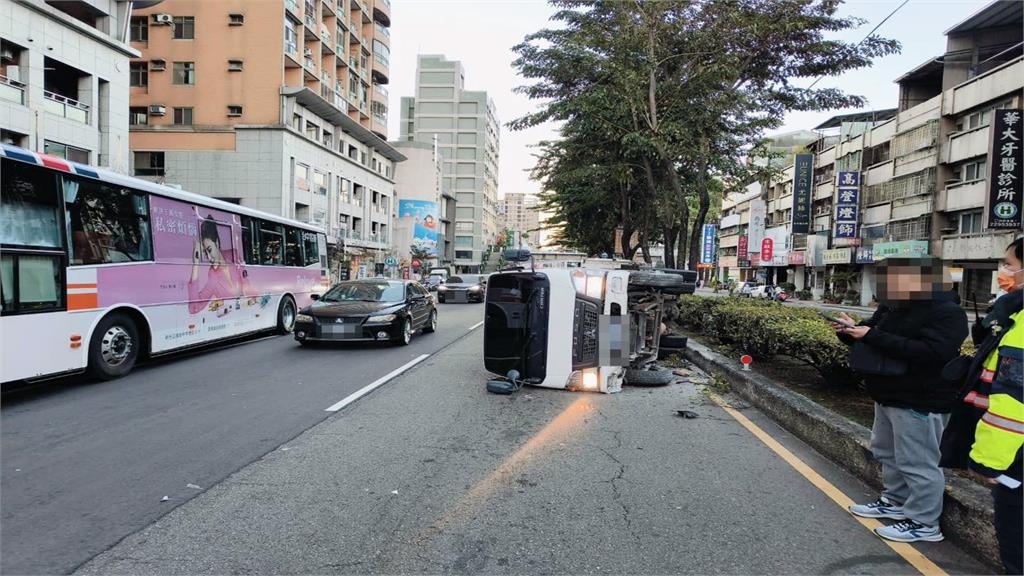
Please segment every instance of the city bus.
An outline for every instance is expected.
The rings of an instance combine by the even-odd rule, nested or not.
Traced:
[[[297,311],[311,302],[311,294],[325,290],[328,280],[325,233],[320,228],[192,193],[0,143],[0,382],[38,379],[86,370],[94,379],[113,379],[129,372],[137,360],[255,332],[275,329],[284,333],[292,331]]]

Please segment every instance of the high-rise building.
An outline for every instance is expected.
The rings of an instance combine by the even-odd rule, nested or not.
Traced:
[[[421,55],[417,61],[416,96],[401,98],[401,140],[433,143],[436,137],[444,162],[442,175],[446,189],[452,191],[456,199],[454,230],[454,263],[460,272],[477,272],[499,233],[497,186],[500,130],[494,104],[485,91],[470,91],[465,89],[465,74],[461,63],[436,55]]]
[[[379,271],[390,250],[393,217],[395,164],[405,158],[386,142],[386,129],[390,10],[389,0],[221,0],[214,2],[167,0],[154,7],[134,13],[130,23],[130,41],[143,55],[131,63],[131,143],[134,175],[181,186],[188,190],[319,225],[328,232],[332,272],[369,275]]]
[[[454,256],[454,230],[452,224],[455,213],[455,198],[443,187],[442,172],[442,159],[436,144],[410,141],[399,141],[392,144],[407,158],[396,172],[396,192],[397,214],[393,244],[398,260],[410,264],[414,254],[420,258],[422,266],[451,264]]]
[[[535,197],[524,193],[506,193],[501,203],[501,214],[504,228],[514,233],[513,246],[521,242],[537,249],[541,244],[540,235],[541,231],[540,214]]]
[[[132,3],[124,0],[96,0],[72,2],[34,0],[30,1],[0,0],[0,141],[78,162],[99,165],[127,173],[129,165],[128,103],[129,93],[129,60],[139,54],[126,43],[127,25]],[[155,3],[137,1],[135,5]]]

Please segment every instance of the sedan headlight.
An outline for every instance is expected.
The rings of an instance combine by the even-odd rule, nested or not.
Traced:
[[[442,292],[447,291],[448,288],[446,286],[442,285],[438,285],[437,287],[437,291]]]
[[[470,293],[471,292],[478,292],[482,289],[481,288],[480,286],[473,286],[469,288]]]
[[[311,323],[314,321],[312,316],[305,314],[297,314],[294,321],[299,322]]]
[[[389,314],[383,315],[373,316],[369,317],[367,321],[371,323],[390,322],[396,318],[395,314]]]

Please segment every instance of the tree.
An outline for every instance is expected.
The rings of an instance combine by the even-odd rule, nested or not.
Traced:
[[[858,45],[824,38],[828,34],[852,28],[863,21],[835,16],[839,3],[834,0],[663,0],[656,2],[601,0],[551,0],[560,9],[552,18],[562,26],[537,31],[516,47],[518,72],[532,82],[518,90],[541,103],[536,111],[509,123],[515,130],[554,120],[562,123],[562,141],[544,144],[536,175],[546,184],[545,206],[559,215],[556,222],[568,241],[592,246],[601,243],[592,233],[607,234],[610,227],[631,225],[647,240],[663,239],[668,266],[695,265],[699,251],[699,233],[711,209],[711,183],[718,176],[746,184],[756,177],[745,163],[745,156],[766,130],[779,126],[786,111],[860,106],[863,100],[834,89],[797,88],[792,80],[834,74],[867,65],[875,58],[897,51],[898,43],[871,35]],[[581,221],[599,230],[581,230],[572,218],[586,214],[592,218]],[[616,215],[606,206],[614,202],[618,209]]]

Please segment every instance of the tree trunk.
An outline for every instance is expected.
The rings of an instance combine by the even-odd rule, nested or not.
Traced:
[[[700,257],[703,228],[709,208],[710,201],[707,184],[708,146],[706,140],[701,142],[700,155],[698,162],[697,185],[699,206],[691,236],[689,254],[691,266],[695,266]]]
[[[666,268],[676,268],[676,254],[673,252],[679,235],[679,230],[678,226],[666,226],[663,230],[664,242],[665,248],[664,252],[665,264]]]

